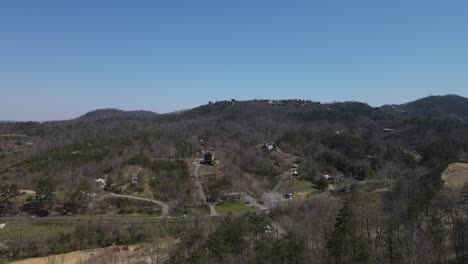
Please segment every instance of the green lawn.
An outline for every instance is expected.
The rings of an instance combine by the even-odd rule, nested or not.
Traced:
[[[66,233],[72,231],[74,227],[74,224],[69,222],[27,222],[20,221],[16,222],[7,222],[5,227],[2,229],[0,229],[0,238],[17,237],[36,238],[43,237],[51,237],[59,235],[61,233]]]
[[[291,178],[291,182],[289,182],[289,180],[285,181],[283,185],[279,188],[278,193],[282,194],[290,192],[306,192],[313,195],[313,194],[317,194],[321,192],[312,182],[305,180],[298,179],[294,179],[294,181],[293,182]]]
[[[98,214],[94,215],[91,217],[98,218],[145,218],[158,217],[162,215],[160,212],[156,212],[152,214],[142,213],[130,213],[118,214],[119,213],[112,214],[114,213]],[[83,216],[81,215],[76,215],[79,216]]]
[[[188,216],[195,216],[199,215],[202,216],[206,216],[210,215],[210,211],[209,207],[204,207],[202,208],[193,208],[189,210]]]
[[[170,216],[175,217],[186,215],[187,216],[206,216],[210,215],[210,210],[207,206],[205,207],[193,206],[189,206],[187,209],[187,213],[175,213],[171,212],[170,215]]]
[[[203,165],[205,166],[201,166],[199,170],[199,175],[202,176],[206,175],[215,174],[218,172],[218,166],[214,165],[215,166]]]
[[[256,211],[256,208],[252,207],[246,206],[243,201],[235,202],[234,202],[227,201],[222,204],[219,204],[215,206],[215,208],[218,214],[225,214],[231,212],[238,212],[243,213],[245,212]]]
[[[27,137],[27,135],[19,134],[0,134],[0,138],[22,138]]]
[[[359,182],[359,181],[352,178],[344,178],[342,181],[332,184],[335,190],[338,190],[356,183]]]

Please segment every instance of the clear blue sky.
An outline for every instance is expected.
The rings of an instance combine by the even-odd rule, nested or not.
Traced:
[[[186,0],[149,1],[89,0],[70,1],[58,0],[3,0],[0,4],[0,120],[46,120],[72,118],[95,108],[112,107],[124,109],[141,109],[163,112],[184,109],[206,103],[211,100],[266,98],[298,98],[325,101],[359,100],[374,105],[405,102],[428,95],[453,93],[468,96],[468,1],[426,1],[406,0],[397,1],[273,0]]]

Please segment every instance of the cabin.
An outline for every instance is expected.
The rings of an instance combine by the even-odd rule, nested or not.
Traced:
[[[210,152],[205,152],[204,155],[204,159],[202,163],[204,164],[213,165],[215,161],[214,153]]]
[[[262,149],[270,151],[272,151],[276,149],[276,145],[273,143],[267,142],[263,145]]]
[[[101,178],[99,178],[94,181],[97,183],[102,187],[103,187],[107,184],[106,183],[105,179]]]

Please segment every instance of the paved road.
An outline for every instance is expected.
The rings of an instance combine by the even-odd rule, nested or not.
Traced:
[[[289,171],[282,174],[280,179],[271,191],[272,193],[276,193],[279,189],[290,176],[290,172]]]
[[[257,199],[247,194],[243,194],[242,197],[244,200],[244,201],[248,202],[247,206],[256,207],[261,211],[265,211],[270,209],[269,208],[259,203],[258,203]]]
[[[248,206],[257,207],[260,211],[261,212],[267,212],[271,210],[272,209],[268,207],[259,203],[258,203],[257,199],[247,194],[243,194],[242,197],[244,200],[249,202]],[[271,224],[274,230],[275,230],[275,234],[279,237],[282,237],[287,234],[287,232],[279,223],[272,221]]]
[[[162,209],[162,216],[158,217],[141,217],[137,218],[119,217],[99,217],[99,215],[89,217],[91,216],[53,217],[46,217],[42,218],[38,217],[0,217],[0,221],[52,221],[50,222],[59,221],[83,221],[93,219],[98,219],[104,221],[133,221],[138,222],[155,221],[170,218],[168,205],[161,201],[128,195],[123,195],[111,193],[107,196],[125,198],[151,202],[159,205]],[[266,192],[262,194],[263,205],[259,203],[256,198],[246,194],[242,194],[242,198],[249,203],[248,206],[257,207],[261,211],[269,211],[278,204],[281,199],[281,195],[277,193],[278,190],[282,185],[290,176],[290,172],[288,171],[281,175],[280,179],[271,192]],[[210,215],[202,218],[209,217],[219,216],[213,204],[206,201],[206,197],[199,176],[199,170],[203,165],[197,162],[193,163],[194,167],[194,177],[199,196],[203,203],[207,204],[210,209]],[[277,230],[278,235],[282,236],[287,233],[284,228],[274,221],[272,224],[273,228]],[[325,194],[323,193],[317,196],[322,196]],[[186,217],[185,219],[191,219],[191,217]]]
[[[280,177],[279,181],[278,181],[270,192],[267,192],[263,193],[261,199],[264,205],[270,209],[277,206],[282,199],[281,194],[278,193],[279,188],[289,179],[290,175],[290,171],[288,171],[283,173]]]
[[[160,206],[162,210],[162,216],[164,217],[168,217],[169,215],[169,209],[168,205],[161,201],[145,198],[127,195],[122,195],[118,194],[111,193],[106,195],[106,196],[115,197],[125,198],[144,201],[150,202],[156,204]]]
[[[165,217],[161,216],[149,217],[105,217],[98,215],[94,215],[90,216],[59,216],[37,217],[0,217],[0,222],[5,223],[6,221],[8,227],[8,222],[26,221],[33,222],[67,222],[84,221],[95,220],[113,222],[146,222],[161,221],[165,221],[169,219],[190,220],[197,218],[212,218],[213,216],[197,216],[177,217]],[[213,217],[224,217],[222,216],[215,216]]]
[[[11,222],[21,221],[54,222],[64,222],[81,221],[98,220],[105,221],[128,222],[139,222],[160,221],[168,218],[165,217],[158,216],[152,217],[133,217],[135,218],[127,217],[102,217],[98,215],[93,216],[69,216],[35,217],[0,217],[0,221]]]
[[[206,196],[203,190],[203,187],[200,180],[199,175],[199,170],[202,166],[206,166],[207,165],[203,165],[198,162],[192,164],[194,164],[194,171],[195,183],[197,187],[200,199],[202,200],[202,202],[208,205],[210,210],[210,215],[213,216],[217,216],[218,214],[213,204],[207,202]]]

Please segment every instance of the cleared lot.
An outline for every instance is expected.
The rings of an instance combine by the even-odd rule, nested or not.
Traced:
[[[444,180],[446,186],[453,188],[461,188],[462,186],[468,182],[468,163],[451,163],[443,173],[442,175],[442,179]]]

